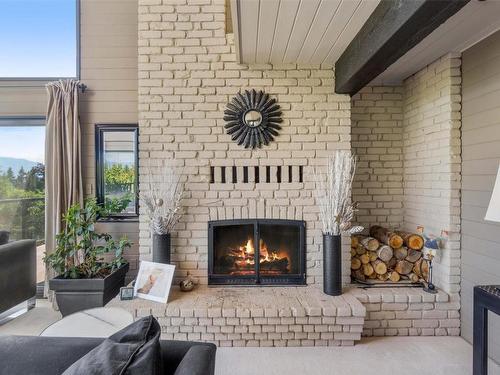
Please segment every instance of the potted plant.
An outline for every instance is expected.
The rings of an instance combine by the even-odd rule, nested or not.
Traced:
[[[351,235],[364,229],[360,226],[352,226],[356,203],[351,201],[352,185],[356,167],[356,159],[350,151],[338,150],[328,159],[326,173],[317,172],[315,176],[319,209],[319,215],[321,220],[323,236],[323,289],[325,294],[336,296],[342,294],[342,273],[341,240],[341,234]]]
[[[147,187],[141,195],[141,200],[146,210],[149,220],[152,236],[153,243],[152,250],[152,258],[153,262],[171,264],[171,234],[175,226],[179,221],[182,215],[182,209],[181,202],[184,192],[180,174],[176,173],[172,166],[168,166],[158,167],[156,173],[149,167],[147,171],[148,177],[146,185]]]
[[[127,261],[123,257],[123,251],[132,245],[125,237],[116,242],[108,233],[96,233],[95,224],[99,216],[106,214],[106,209],[98,205],[95,199],[90,199],[85,202],[83,209],[79,204],[72,205],[63,217],[64,225],[64,230],[56,236],[56,248],[54,252],[44,257],[45,263],[54,270],[57,276],[49,280],[49,288],[55,291],[56,301],[63,316],[85,309],[103,306],[113,298],[124,284],[125,276],[129,268]]]

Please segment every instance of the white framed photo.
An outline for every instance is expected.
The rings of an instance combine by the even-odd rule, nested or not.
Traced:
[[[170,290],[174,274],[175,267],[174,265],[158,263],[146,261],[141,261],[137,278],[134,287],[134,295],[141,298],[163,303],[167,303]]]

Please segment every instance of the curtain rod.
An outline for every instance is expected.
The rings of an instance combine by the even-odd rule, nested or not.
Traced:
[[[1,85],[0,83],[0,88],[44,88],[46,83],[45,83],[41,85]],[[79,83],[78,86],[81,92],[83,93],[87,90],[88,86],[82,83]],[[1,84],[1,80],[0,82]]]

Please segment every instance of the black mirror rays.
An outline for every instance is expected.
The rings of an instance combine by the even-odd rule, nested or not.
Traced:
[[[246,148],[260,148],[264,145],[268,145],[278,135],[281,128],[279,124],[283,121],[281,117],[282,112],[275,99],[271,99],[269,95],[260,90],[258,91],[252,89],[251,91],[245,90],[245,93],[239,93],[228,103],[224,112],[225,127],[227,134],[231,135],[231,139]]]

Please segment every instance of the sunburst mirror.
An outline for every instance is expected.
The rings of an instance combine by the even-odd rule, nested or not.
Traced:
[[[281,126],[278,124],[282,122],[280,107],[274,99],[270,98],[269,95],[259,90],[260,91],[252,90],[239,93],[228,103],[224,112],[225,127],[227,134],[231,135],[232,140],[247,148],[259,148],[263,145],[268,145],[279,133]]]

